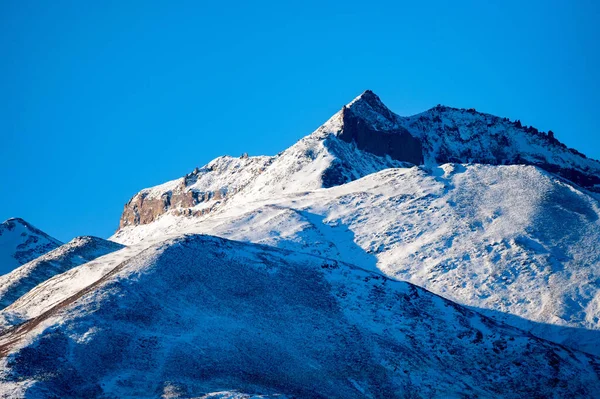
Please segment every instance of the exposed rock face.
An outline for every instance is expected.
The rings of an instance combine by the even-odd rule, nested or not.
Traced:
[[[423,163],[423,155],[421,142],[413,136],[403,127],[393,128],[389,130],[377,130],[370,124],[366,122],[358,116],[349,107],[344,107],[342,114],[344,127],[338,137],[347,142],[355,142],[358,148],[373,154],[381,156],[389,156],[393,159],[398,161],[407,162],[418,165]]]
[[[197,168],[192,172],[181,178],[153,188],[143,190],[132,198],[125,206],[120,221],[120,230],[124,227],[150,223],[156,220],[168,211],[175,215],[192,216],[199,216],[210,212],[229,196],[245,187],[252,179],[262,172],[271,161],[271,157],[249,157],[245,154],[239,158],[221,157],[216,159],[202,168]]]
[[[120,228],[130,225],[147,224],[154,221],[172,207],[187,209],[193,207],[201,202],[210,200],[215,197],[214,192],[202,193],[192,190],[186,190],[185,179],[181,183],[174,191],[170,190],[157,197],[152,197],[149,193],[143,192],[131,199],[125,206],[120,222]],[[176,210],[183,214],[181,210]]]

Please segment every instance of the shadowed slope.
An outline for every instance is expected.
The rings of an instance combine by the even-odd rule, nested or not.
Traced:
[[[461,304],[490,310],[493,316],[512,314],[537,323],[527,325],[520,322],[515,326],[535,332],[538,336],[597,354],[599,349],[594,340],[600,330],[600,291],[597,282],[600,277],[600,251],[596,243],[600,241],[600,205],[594,195],[536,167],[519,165],[504,166],[447,164],[440,167],[389,169],[340,186],[247,202],[244,197],[234,198],[220,212],[203,219],[181,219],[183,226],[178,224],[138,226],[147,236],[184,231],[212,234],[233,239],[267,244],[339,259],[371,269],[375,267],[392,277],[409,281]],[[502,317],[502,321],[512,323],[515,319]],[[560,328],[546,328],[553,324]]]
[[[7,275],[0,276],[0,309],[7,307],[34,287],[54,276],[106,254],[124,248],[121,244],[95,237],[78,237],[63,245],[21,266]]]
[[[332,260],[204,236],[187,236],[155,246],[126,262],[91,287],[20,328],[20,336],[11,345],[13,351],[6,361],[2,390],[16,396],[96,397],[101,395],[155,397],[169,390],[182,398],[226,390],[267,394],[279,393],[301,398],[424,397],[450,397],[460,395],[483,397],[546,396],[550,395],[590,397],[600,389],[600,382],[594,368],[599,366],[596,358],[562,348],[486,318],[414,286]],[[14,331],[2,337],[2,342],[9,342]]]

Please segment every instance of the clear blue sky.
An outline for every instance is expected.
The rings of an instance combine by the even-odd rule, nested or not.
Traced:
[[[517,120],[545,131],[552,129],[560,140],[595,158],[600,158],[599,116],[600,104],[600,5],[596,0],[487,2],[413,1],[274,2],[132,1],[7,1],[0,2],[0,220],[17,215],[63,241],[85,234],[107,237],[115,231],[123,204],[140,189],[176,178],[222,154],[276,154],[307,134],[363,90],[372,88],[392,110],[400,114],[413,114],[439,104],[472,108]]]

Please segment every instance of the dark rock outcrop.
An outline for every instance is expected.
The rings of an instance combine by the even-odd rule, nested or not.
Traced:
[[[399,161],[412,163],[418,165],[423,163],[423,154],[421,142],[410,134],[405,128],[400,127],[384,131],[374,129],[373,126],[359,116],[355,115],[351,108],[344,107],[342,111],[343,125],[343,131],[337,136],[341,139],[347,142],[354,142],[359,149],[380,156],[389,156],[393,159]]]

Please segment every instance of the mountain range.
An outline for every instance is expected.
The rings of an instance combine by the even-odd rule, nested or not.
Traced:
[[[117,232],[108,240],[84,237],[63,245],[20,219],[10,219],[0,228],[0,244],[7,274],[0,278],[0,352],[2,356],[0,392],[4,397],[61,398],[96,397],[234,398],[257,397],[299,398],[480,397],[600,397],[600,216],[600,163],[559,142],[552,132],[544,133],[515,121],[467,109],[438,106],[415,116],[403,117],[391,112],[373,92],[365,91],[313,132],[276,156],[222,156],[176,180],[140,191],[125,205]]]

